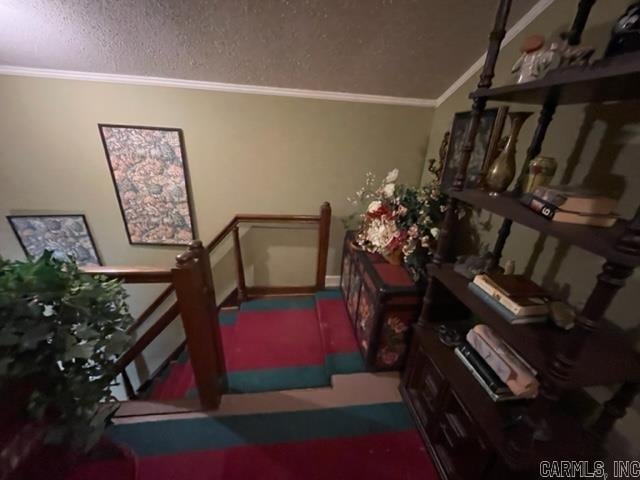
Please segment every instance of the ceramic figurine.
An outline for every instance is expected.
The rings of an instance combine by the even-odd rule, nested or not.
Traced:
[[[587,46],[575,45],[569,45],[568,40],[568,34],[561,34],[560,53],[561,57],[559,66],[564,67],[584,65],[587,65],[595,51],[595,48]]]
[[[458,257],[454,265],[454,271],[471,280],[478,274],[486,273],[490,270],[493,264],[493,258],[490,252],[488,252],[482,255],[466,255]]]
[[[548,50],[543,50],[544,42],[544,37],[540,35],[534,35],[527,38],[524,42],[521,48],[522,54],[512,68],[512,73],[518,74],[517,83],[523,83],[535,80],[541,77],[546,70],[548,69],[552,56]]]
[[[610,57],[640,50],[640,1],[636,1],[629,6],[624,14],[617,21],[612,30],[610,40],[604,55],[606,57]]]

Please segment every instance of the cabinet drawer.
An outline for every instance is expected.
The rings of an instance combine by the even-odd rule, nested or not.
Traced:
[[[475,479],[480,478],[490,461],[491,453],[480,436],[474,423],[453,391],[449,389],[442,403],[438,417],[438,424],[435,434],[435,444],[443,466],[447,469],[450,477],[456,479]]]

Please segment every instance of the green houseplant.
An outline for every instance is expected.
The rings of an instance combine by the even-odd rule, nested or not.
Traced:
[[[26,421],[34,421],[43,424],[46,432],[45,443],[62,445],[73,450],[87,450],[95,444],[103,433],[107,419],[115,408],[113,403],[102,403],[110,397],[110,386],[114,379],[114,361],[128,345],[129,337],[126,331],[132,321],[126,302],[127,293],[118,281],[83,273],[74,261],[57,259],[48,251],[38,259],[25,261],[10,261],[0,258],[0,393],[21,390],[25,392],[23,405],[12,406],[17,415],[23,414]]]

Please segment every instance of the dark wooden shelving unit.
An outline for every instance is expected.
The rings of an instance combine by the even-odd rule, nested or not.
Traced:
[[[622,417],[640,389],[640,357],[618,329],[603,320],[606,310],[635,268],[640,265],[640,208],[632,219],[619,221],[610,229],[552,222],[524,207],[518,199],[522,190],[522,172],[511,193],[494,197],[482,191],[464,189],[467,169],[482,115],[488,101],[541,105],[538,123],[527,152],[523,173],[529,162],[539,154],[556,109],[560,105],[640,100],[640,53],[600,60],[590,66],[559,69],[536,81],[493,88],[491,84],[512,0],[500,0],[477,90],[470,94],[472,104],[470,124],[465,133],[459,166],[448,194],[448,208],[432,263],[427,267],[428,281],[419,322],[416,327],[401,390],[442,477],[446,479],[475,479],[538,478],[538,460],[591,459],[617,420]],[[457,213],[459,205],[464,203],[504,217],[492,253],[494,264],[498,264],[514,222],[601,257],[604,261],[601,273],[594,280],[595,286],[577,316],[575,328],[565,332],[551,324],[511,325],[468,288],[469,280],[453,271],[453,242],[459,220]],[[450,348],[440,342],[436,327],[445,324],[464,330],[469,328],[468,319],[487,324],[538,371],[540,393],[535,399],[515,402],[494,402]],[[558,401],[566,392],[588,386],[622,384],[591,425],[585,425],[560,409]],[[578,44],[595,0],[578,0],[577,12],[567,38],[572,46]]]
[[[629,100],[638,100],[640,96],[638,85],[640,81],[640,54],[632,53],[623,56],[600,60],[589,66],[569,67],[550,72],[542,79],[524,83],[492,88],[479,88],[470,94],[470,98],[483,98],[487,100],[526,104],[541,105],[547,101],[550,96],[554,97],[558,105],[611,102]]]
[[[466,203],[514,221],[519,224],[551,236],[555,237],[564,242],[572,244],[615,263],[631,267],[637,267],[640,263],[640,256],[626,253],[618,249],[617,243],[628,227],[628,222],[620,220],[612,228],[602,228],[555,222],[550,221],[521,204],[516,196],[509,194],[497,196],[491,196],[487,192],[476,190],[449,191],[451,196]]]
[[[489,326],[522,355],[541,375],[545,376],[556,352],[565,350],[571,341],[571,332],[562,330],[552,325],[544,324],[512,325],[508,323],[487,304],[468,288],[469,280],[455,272],[452,264],[429,265],[428,270],[431,277],[441,284],[469,309],[473,315]],[[582,353],[581,360],[564,386],[570,388],[619,383],[626,381],[640,381],[640,356],[628,343],[622,334],[609,325],[603,325],[593,335]]]

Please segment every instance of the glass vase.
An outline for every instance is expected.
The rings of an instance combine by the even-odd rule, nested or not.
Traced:
[[[485,179],[485,187],[491,194],[496,195],[507,190],[514,178],[516,173],[516,160],[515,162],[517,138],[523,125],[527,118],[532,115],[532,112],[509,112],[509,116],[511,124],[511,131],[505,149],[497,156],[488,169]]]

